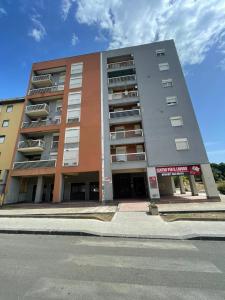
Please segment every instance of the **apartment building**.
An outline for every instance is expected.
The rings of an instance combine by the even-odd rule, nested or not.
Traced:
[[[155,43],[38,63],[33,64],[25,102],[25,107],[12,166],[7,184],[6,202],[35,202],[88,201],[92,200],[107,201],[115,199],[135,199],[147,198],[158,199],[164,195],[172,195],[174,191],[173,176],[188,175],[193,196],[197,194],[195,176],[201,174],[208,198],[218,197],[217,191],[185,81],[173,40]],[[185,193],[181,177],[180,177],[181,192]]]
[[[17,138],[20,122],[22,115],[25,98],[21,97],[21,98],[8,99],[0,100],[0,197],[5,193],[5,189],[6,183],[8,176],[9,171],[11,167],[11,163],[13,159],[14,150]]]

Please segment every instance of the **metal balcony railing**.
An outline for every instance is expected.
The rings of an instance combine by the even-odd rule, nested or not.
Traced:
[[[124,98],[137,97],[138,97],[138,91],[134,91],[136,90],[132,91],[128,91],[120,92],[107,95],[109,96],[109,100],[115,100]]]
[[[44,142],[43,140],[38,139],[36,140],[32,140],[20,141],[18,144],[18,149],[26,148],[30,148],[37,147],[44,148],[45,143]]]
[[[123,117],[138,116],[140,115],[140,109],[134,109],[130,110],[125,110],[110,112],[109,114],[109,118],[111,119]]]
[[[135,130],[119,131],[114,132],[110,132],[110,139],[113,140],[128,138],[138,137],[143,136],[143,130],[141,129],[137,129]]]
[[[41,103],[43,104],[30,105],[26,106],[25,113],[28,113],[41,111],[46,110],[48,113],[49,111],[49,106],[45,103]]]
[[[57,118],[53,120],[52,119],[40,120],[35,121],[23,122],[22,127],[23,128],[33,128],[43,126],[51,125],[55,125],[60,124],[61,120],[61,118]]]
[[[35,161],[31,161],[15,162],[13,165],[13,169],[23,169],[38,168],[55,167],[56,161],[57,160],[39,160]]]
[[[107,67],[109,70],[112,69],[122,68],[132,66],[134,66],[134,60],[127,60],[129,61],[124,61],[113,63],[109,63],[107,66]]]
[[[145,152],[140,152],[136,153],[129,153],[119,154],[115,154],[111,155],[111,162],[114,163],[119,162],[123,162],[140,161],[144,161],[146,160],[146,156]]]
[[[29,95],[34,95],[39,94],[50,93],[59,91],[64,90],[64,85],[58,85],[58,86],[42,87],[43,88],[30,89],[29,91]]]
[[[116,77],[108,78],[108,84],[111,85],[109,84],[125,83],[129,81],[135,81],[136,79],[136,75],[132,74],[133,75],[128,75]]]
[[[47,81],[52,79],[52,75],[50,74],[42,74],[44,75],[32,76],[32,81],[34,82],[43,81]]]

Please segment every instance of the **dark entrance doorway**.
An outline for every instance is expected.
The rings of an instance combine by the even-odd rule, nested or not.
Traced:
[[[89,199],[92,200],[99,200],[99,183],[97,182],[90,182],[89,191]]]
[[[85,200],[85,183],[71,183],[70,202],[71,201],[75,200],[73,201]]]
[[[139,198],[145,198],[147,197],[146,178],[145,179],[146,175],[145,173],[126,173],[122,174],[117,174],[113,175],[113,185],[114,199],[120,199]]]

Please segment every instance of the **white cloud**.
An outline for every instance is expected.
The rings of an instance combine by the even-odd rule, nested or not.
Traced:
[[[74,33],[73,32],[71,43],[74,47],[75,46],[79,40],[78,36]]]
[[[34,38],[35,40],[35,41],[39,42],[43,39],[46,34],[46,30],[45,28],[39,19],[40,17],[39,15],[35,15],[31,17],[32,25],[32,27],[29,32],[28,35]]]
[[[184,64],[194,64],[201,63],[204,59],[208,50],[215,44],[222,54],[224,50],[225,20],[225,0],[219,0],[202,1],[190,0],[109,0],[76,0],[77,8],[75,16],[79,23],[96,26],[98,30],[104,30],[110,38],[109,44],[109,48],[117,48],[151,42],[161,40],[174,39],[182,62]],[[66,17],[71,7],[73,0],[62,1],[67,3]]]
[[[64,21],[65,20],[66,20],[70,10],[73,2],[75,2],[75,0],[62,0],[61,5],[61,15]]]
[[[0,16],[3,15],[7,15],[7,14],[6,10],[2,7],[0,7]]]

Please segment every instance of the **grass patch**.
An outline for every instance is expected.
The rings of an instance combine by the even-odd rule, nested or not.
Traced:
[[[163,219],[164,220],[168,222],[178,221],[181,220],[200,221],[225,221],[225,212],[190,212],[184,213],[186,212],[182,213],[174,213],[164,214],[162,213],[160,214]]]

